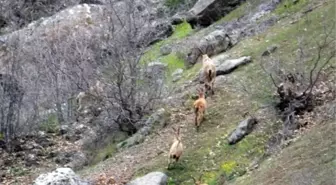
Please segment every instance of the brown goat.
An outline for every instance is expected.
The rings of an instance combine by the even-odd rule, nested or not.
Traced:
[[[200,125],[204,118],[205,111],[207,106],[207,103],[205,97],[204,90],[202,89],[197,89],[199,96],[197,100],[194,103],[195,121],[195,125],[198,132]]]
[[[202,173],[197,181],[193,176],[192,179],[194,180],[194,184],[197,185],[207,185],[209,184],[203,183],[202,184],[202,180],[201,182],[203,174]]]
[[[210,90],[213,96],[214,94],[214,89],[213,89],[215,81],[216,75],[216,68],[214,63],[212,59],[211,60],[207,54],[203,54],[202,57],[202,68],[205,79],[205,87],[207,91]]]
[[[173,126],[174,135],[174,139],[173,144],[172,144],[169,152],[168,161],[168,166],[167,168],[169,169],[171,163],[171,159],[174,159],[177,163],[183,152],[183,145],[181,139],[180,132],[180,128],[179,126],[176,130]]]

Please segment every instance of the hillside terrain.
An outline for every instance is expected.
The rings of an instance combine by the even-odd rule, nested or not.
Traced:
[[[104,18],[112,13],[104,7],[105,0],[88,5],[83,2],[70,2],[78,5],[73,9],[57,8],[58,14],[32,23],[27,26],[23,25],[15,31],[10,31],[19,25],[7,27],[4,34],[0,36],[0,74],[6,74],[12,61],[18,61],[10,51],[13,47],[27,63],[22,63],[24,75],[31,75],[28,81],[20,77],[27,94],[33,98],[37,87],[41,88],[40,99],[34,101],[23,98],[24,116],[27,120],[28,135],[22,134],[8,147],[0,125],[0,184],[46,184],[49,179],[35,180],[41,174],[63,167],[69,167],[77,173],[69,175],[69,179],[82,179],[62,184],[80,185],[85,184],[109,185],[118,184],[144,184],[193,185],[193,179],[202,176],[202,182],[211,185],[260,185],[328,185],[335,184],[336,166],[335,113],[336,109],[335,20],[335,0],[271,0],[232,1],[229,7],[219,15],[206,9],[194,17],[189,18],[189,12],[194,12],[206,5],[205,1],[167,1],[151,1],[148,11],[139,11],[142,1],[134,3],[138,7],[131,16],[122,12],[118,17]],[[200,83],[202,63],[199,59],[200,54],[208,54],[215,63],[217,74],[214,87],[214,95],[206,94],[207,106],[204,119],[198,132],[195,127],[194,101],[198,98],[197,90],[204,85]],[[101,80],[104,85],[104,98],[89,100],[91,114],[73,107],[74,94],[91,91],[92,78]],[[174,137],[173,128],[181,127],[181,136],[184,149],[180,160],[167,170],[168,153]],[[239,141],[230,142],[242,123],[254,118],[256,122]],[[52,102],[56,107],[42,109],[46,116],[40,119],[27,116],[36,108]],[[136,181],[153,172],[163,172],[155,177],[163,181],[155,184],[154,180]],[[50,47],[46,55],[36,47],[28,47],[36,43],[44,48]],[[33,85],[37,78],[47,85],[51,78],[50,87]],[[121,12],[128,9],[117,3],[115,12]],[[46,59],[55,63],[36,64]],[[63,111],[65,120],[61,121],[58,113]],[[58,99],[66,99],[66,103],[58,104]],[[136,26],[145,26],[139,33]],[[129,62],[128,57],[135,60],[136,64]],[[2,26],[0,13],[0,35]],[[35,70],[42,71],[35,76]],[[289,80],[293,86],[287,87]],[[5,150],[12,147],[12,152]],[[139,104],[147,105],[138,108]],[[44,70],[51,74],[45,75]],[[108,30],[114,34],[108,35]],[[35,125],[29,125],[33,120]]]

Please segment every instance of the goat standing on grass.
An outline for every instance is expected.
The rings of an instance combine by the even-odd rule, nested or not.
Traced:
[[[192,179],[194,180],[194,184],[197,185],[207,185],[209,184],[203,183],[202,184],[202,180],[201,182],[203,174],[202,173],[197,181],[193,176]]]
[[[181,156],[183,152],[183,145],[181,139],[180,132],[180,128],[179,126],[176,130],[173,126],[174,135],[175,134],[173,143],[170,149],[168,159],[168,166],[167,168],[169,169],[171,162],[171,158],[172,158],[176,161],[174,162],[178,162],[178,161]]]
[[[199,96],[197,100],[194,103],[195,120],[195,124],[197,131],[198,131],[202,121],[203,121],[205,112],[207,105],[206,98],[205,100],[204,90],[202,89],[197,89]]]
[[[211,60],[207,54],[203,54],[202,57],[202,64],[203,64],[202,68],[205,79],[205,89],[211,91],[212,95],[214,95],[214,89],[213,89],[216,76],[216,68],[214,63],[212,59]]]

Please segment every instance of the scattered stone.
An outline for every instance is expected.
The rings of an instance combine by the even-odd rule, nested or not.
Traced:
[[[66,152],[58,154],[56,158],[55,159],[55,163],[62,165],[64,165],[70,162],[71,160],[71,158],[74,152]]]
[[[59,132],[60,130],[60,135],[64,135],[68,133],[70,129],[69,125],[62,125],[61,124],[60,128]]]
[[[239,67],[239,66],[244,65],[251,62],[251,57],[249,56],[246,56],[236,59],[227,60],[223,63],[220,65],[216,67],[216,74],[217,76],[222,75],[228,74],[230,73]]]
[[[268,49],[262,53],[262,56],[268,56],[273,53],[275,52],[278,47],[277,45],[273,45],[266,48]]]
[[[257,125],[257,120],[254,118],[250,117],[245,120],[239,123],[238,127],[231,133],[228,139],[228,141],[230,145],[235,144],[241,140],[247,135],[253,131],[253,128],[256,123]]]
[[[27,156],[26,154],[25,161],[25,165],[29,167],[35,165],[36,165],[39,163],[37,162],[38,160],[37,156],[33,154],[28,154]]]
[[[172,73],[173,82],[175,82],[182,78],[183,70],[184,69],[179,69],[181,68],[177,69]]]
[[[142,177],[136,179],[128,183],[127,185],[166,185],[168,180],[168,176],[165,174],[161,172],[152,172]]]
[[[79,151],[74,153],[73,153],[70,159],[70,162],[65,166],[71,168],[75,170],[77,170],[81,168],[83,166],[87,165],[88,161],[88,158],[87,157],[83,152]]]
[[[165,45],[160,48],[160,52],[162,56],[169,55],[172,51],[172,50],[171,46],[167,45]]]
[[[81,179],[74,173],[72,169],[68,168],[58,168],[54,171],[46,174],[42,174],[35,180],[33,185],[89,185],[90,183]]]

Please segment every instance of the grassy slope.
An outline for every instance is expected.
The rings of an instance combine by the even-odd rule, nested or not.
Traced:
[[[272,92],[271,83],[268,78],[264,75],[257,61],[261,61],[261,54],[269,45],[276,44],[280,47],[277,51],[281,62],[290,65],[294,65],[295,55],[294,51],[298,48],[297,37],[305,35],[304,46],[312,45],[314,37],[318,40],[323,29],[322,21],[326,21],[326,25],[330,25],[334,21],[335,9],[335,2],[331,0],[328,3],[308,14],[309,24],[303,19],[294,24],[288,24],[292,20],[291,16],[283,19],[276,25],[263,34],[247,39],[241,42],[229,52],[234,56],[251,55],[255,62],[247,67],[241,68],[231,76],[231,83],[243,82],[245,86],[249,87],[252,98],[256,102],[251,102],[249,98],[232,90],[222,90],[218,92],[210,106],[208,113],[208,118],[205,122],[201,132],[196,134],[194,130],[185,133],[184,138],[187,146],[182,161],[181,165],[177,165],[174,169],[169,171],[165,170],[166,162],[165,156],[159,157],[145,165],[139,169],[137,175],[141,175],[154,170],[165,171],[170,177],[170,184],[193,184],[189,175],[198,176],[201,171],[206,170],[204,177],[206,183],[213,184],[217,184],[222,175],[233,183],[235,178],[245,173],[245,169],[255,160],[259,158],[263,155],[265,142],[269,136],[271,126],[276,120],[266,119],[261,126],[262,128],[248,136],[241,142],[234,146],[229,146],[226,142],[225,137],[236,125],[241,119],[240,114],[245,110],[253,111],[258,105],[270,102]],[[314,5],[314,1],[301,1],[296,5],[292,5],[287,8],[283,6],[288,3],[286,1],[274,12],[283,15],[291,15],[292,13],[301,11],[307,8],[307,4]],[[198,70],[194,68],[186,71],[187,77],[189,77]],[[314,53],[314,48],[311,46],[311,53]]]
[[[146,159],[146,163],[133,166],[137,171],[134,177],[143,175],[149,172],[157,170],[166,172],[170,176],[169,184],[193,184],[190,175],[197,176],[205,170],[204,179],[209,185],[219,184],[222,177],[231,183],[248,184],[259,184],[258,178],[244,175],[242,179],[238,177],[246,173],[246,168],[255,161],[263,157],[265,144],[277,123],[270,113],[265,113],[266,117],[262,117],[257,129],[238,144],[231,146],[227,145],[226,137],[242,119],[241,114],[246,111],[255,112],[260,105],[271,103],[272,99],[271,95],[274,90],[269,79],[260,68],[261,54],[268,46],[276,44],[280,47],[276,52],[281,62],[286,65],[295,65],[295,52],[298,48],[297,41],[298,36],[305,36],[304,43],[310,50],[309,54],[314,54],[316,49],[312,46],[313,38],[320,40],[324,20],[327,26],[334,22],[335,8],[335,2],[332,0],[308,14],[308,22],[303,19],[293,24],[289,24],[294,19],[293,13],[303,11],[310,5],[314,6],[317,2],[305,0],[301,0],[298,4],[285,8],[286,1],[278,7],[275,13],[285,17],[279,23],[268,29],[265,33],[244,40],[228,52],[232,57],[239,57],[245,55],[251,55],[254,62],[237,70],[228,76],[223,88],[217,90],[216,95],[209,99],[209,107],[206,120],[203,124],[199,133],[195,132],[193,125],[192,111],[188,108],[192,102],[187,100],[187,111],[182,113],[188,114],[188,119],[175,124],[183,125],[182,135],[186,148],[180,164],[176,165],[172,170],[166,171],[167,154],[157,156],[152,159]],[[183,66],[181,60],[177,60],[177,53],[173,53],[167,56],[160,56],[159,51],[160,47],[166,44],[172,44],[183,41],[192,32],[186,23],[176,29],[173,36],[154,45],[146,54],[142,60],[149,61],[159,59],[169,64],[170,71]],[[201,64],[197,64],[192,68],[184,72],[182,82],[193,78],[199,70]],[[255,176],[267,181],[267,176],[263,176],[264,170],[268,170],[267,165],[271,164],[266,161]],[[240,15],[247,6],[245,5],[230,14],[227,19],[231,20]],[[249,89],[248,95],[239,89],[241,83]],[[303,149],[307,143],[298,144],[298,151],[304,151],[310,148]],[[316,149],[319,150],[325,146],[316,141]],[[287,148],[289,156],[293,151]],[[282,162],[274,162],[275,167]],[[104,165],[98,164],[95,170]],[[308,153],[306,159],[311,159]],[[313,137],[313,134],[305,137]],[[308,59],[314,55],[307,56]],[[101,163],[108,163],[107,160]],[[310,67],[308,63],[305,67]],[[224,19],[220,21],[228,21]]]
[[[258,170],[254,171],[250,174],[240,178],[233,184],[240,185],[251,185],[249,184],[268,185],[276,184],[278,185],[299,184],[330,185],[335,183],[334,178],[336,171],[335,167],[336,163],[335,154],[336,146],[334,132],[336,128],[336,123],[329,123],[321,123],[321,125],[317,125],[306,134],[291,145],[283,150],[282,154],[264,162]]]

